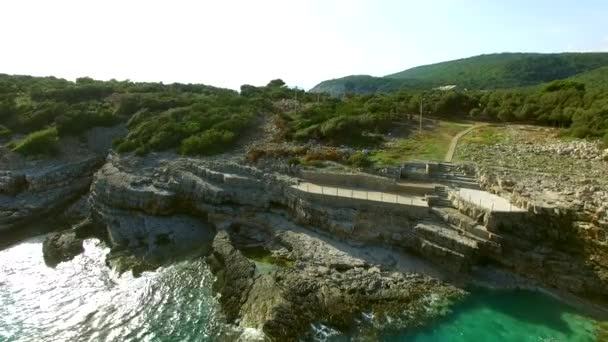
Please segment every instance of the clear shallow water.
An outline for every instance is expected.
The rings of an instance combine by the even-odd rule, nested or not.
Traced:
[[[447,341],[457,342],[461,341],[526,342],[572,341],[581,342],[596,341],[596,326],[594,321],[579,313],[573,308],[558,301],[552,297],[531,291],[519,290],[500,291],[481,289],[475,289],[470,298],[455,306],[452,313],[431,326],[413,331],[382,337],[386,341],[401,341],[424,342]]]
[[[0,342],[13,341],[210,341],[218,340],[231,341],[242,333],[226,331],[226,327],[218,323],[218,306],[211,289],[212,276],[203,261],[188,261],[147,273],[136,279],[128,274],[119,276],[104,265],[104,257],[108,250],[94,240],[85,241],[85,253],[70,262],[60,264],[56,269],[45,267],[42,257],[41,238],[36,238],[0,251]],[[594,341],[595,323],[567,306],[548,296],[528,291],[496,291],[477,289],[468,299],[454,307],[452,313],[426,328],[387,335],[374,334],[371,340],[424,342],[449,341]],[[247,330],[241,336],[260,337],[256,331]],[[347,337],[334,336],[326,339],[332,341],[351,340]]]
[[[105,267],[104,256],[109,251],[93,239],[85,241],[85,252],[70,262],[60,264],[56,269],[45,267],[42,256],[42,238],[35,238],[4,250],[0,251],[0,341],[190,341],[205,341],[218,334],[220,327],[214,323],[217,310],[217,303],[212,295],[211,288],[212,277],[204,263],[200,261],[184,262],[133,278],[130,274],[119,275]]]

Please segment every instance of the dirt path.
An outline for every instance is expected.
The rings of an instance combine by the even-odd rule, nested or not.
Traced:
[[[444,161],[445,162],[452,162],[456,147],[460,138],[467,134],[473,130],[488,125],[487,123],[479,123],[481,124],[476,124],[463,131],[459,132],[457,135],[452,138],[449,148],[445,156]]]

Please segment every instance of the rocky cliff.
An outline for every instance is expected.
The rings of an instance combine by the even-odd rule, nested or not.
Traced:
[[[391,322],[404,326],[420,324],[440,311],[437,305],[455,300],[466,293],[456,286],[437,280],[447,275],[430,265],[422,268],[401,267],[398,261],[401,250],[408,250],[458,274],[484,260],[536,280],[543,285],[557,288],[604,303],[607,293],[605,231],[603,211],[587,204],[572,208],[539,206],[521,194],[514,182],[483,169],[476,170],[482,187],[505,196],[511,196],[513,202],[530,210],[515,220],[498,219],[464,208],[444,217],[445,223],[430,211],[387,203],[368,203],[349,198],[324,198],[299,190],[293,177],[245,165],[238,159],[189,159],[170,154],[151,154],[146,157],[110,154],[104,159],[91,152],[75,160],[55,161],[55,167],[16,168],[4,171],[1,181],[2,224],[5,229],[13,229],[75,203],[84,208],[88,221],[63,234],[50,235],[45,244],[45,254],[51,266],[81,251],[79,244],[84,236],[97,235],[111,246],[108,262],[121,271],[132,269],[136,274],[182,257],[206,257],[217,278],[216,287],[228,322],[261,329],[274,340],[294,340],[315,323],[328,324],[341,330],[348,330],[366,309],[380,314],[370,323],[390,327]],[[262,273],[246,252],[252,248],[259,248],[277,263],[271,272]],[[371,244],[389,246],[398,250],[370,255]],[[601,206],[603,198],[600,193],[599,201],[589,200]],[[86,203],[77,200],[86,193]]]

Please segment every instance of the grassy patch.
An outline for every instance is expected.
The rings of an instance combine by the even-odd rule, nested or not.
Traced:
[[[448,150],[452,138],[461,131],[466,129],[472,125],[445,121],[439,121],[437,126],[430,130],[415,134],[410,138],[397,140],[394,145],[389,148],[379,150],[371,154],[370,160],[378,166],[383,166],[396,165],[407,161],[416,160],[430,160],[439,161],[443,160]]]
[[[508,137],[504,127],[492,126],[485,126],[473,130],[469,133],[459,139],[459,143],[467,144],[466,143],[474,144],[491,145],[505,141]]]
[[[47,129],[42,130],[31,133],[22,140],[17,143],[13,150],[14,151],[26,155],[41,155],[45,154],[49,155],[55,153],[57,150],[58,133],[56,128],[52,127]]]

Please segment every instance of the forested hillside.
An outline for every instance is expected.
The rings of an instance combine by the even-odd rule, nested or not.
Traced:
[[[583,83],[589,88],[602,89],[608,89],[608,66],[598,68],[584,73],[578,74],[569,78],[571,80]]]
[[[314,87],[310,92],[327,93],[333,96],[340,96],[344,94],[363,94],[386,93],[402,90],[406,90],[429,89],[437,86],[440,84],[412,79],[395,79],[376,77],[365,75],[355,75],[342,78],[325,81]]]
[[[568,78],[578,74],[589,72],[595,69],[608,66],[608,53],[572,53],[550,54],[516,53],[501,53],[484,55],[417,67],[383,77],[359,76],[351,76],[322,82],[310,91],[328,92],[335,96],[346,93],[367,94],[377,92],[389,92],[404,89],[427,89],[442,85],[457,85],[460,89],[481,90],[503,89],[538,85],[560,79]]]

